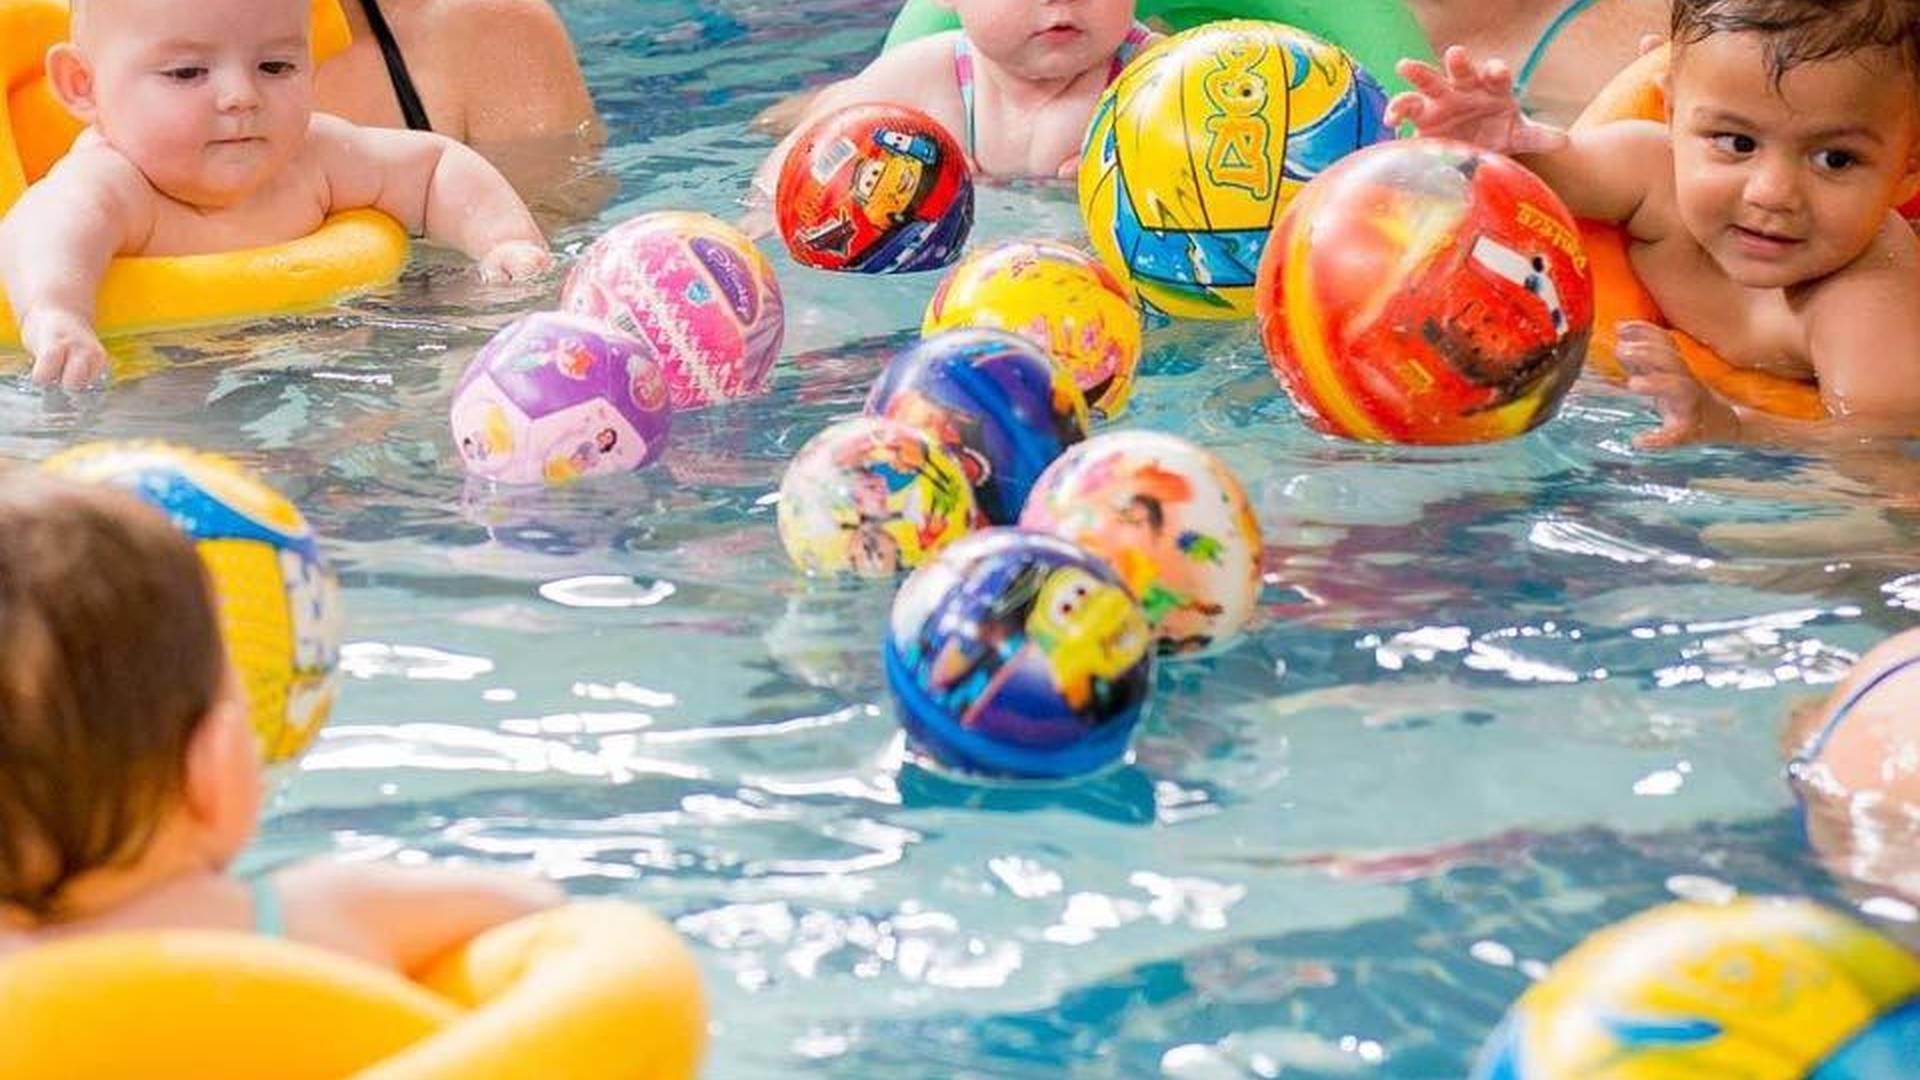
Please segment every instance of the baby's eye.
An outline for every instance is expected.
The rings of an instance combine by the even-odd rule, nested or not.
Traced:
[[[1835,172],[1844,171],[1860,163],[1859,157],[1850,151],[1833,149],[1816,151],[1814,158],[1816,165],[1822,170]]]
[[[163,76],[171,80],[179,82],[192,82],[207,74],[207,68],[199,66],[180,66],[166,69],[162,72]]]
[[[1723,133],[1712,134],[1709,139],[1717,149],[1734,155],[1745,156],[1753,153],[1758,147],[1757,141],[1753,136],[1740,133]]]
[[[298,69],[298,65],[291,61],[268,61],[260,64],[259,69],[263,74],[278,77],[294,74]]]

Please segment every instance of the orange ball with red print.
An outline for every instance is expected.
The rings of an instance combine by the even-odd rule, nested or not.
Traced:
[[[1339,163],[1305,188],[1278,223],[1263,255],[1256,286],[1257,315],[1270,366],[1308,423],[1324,432],[1364,441],[1428,444],[1484,443],[1523,434],[1551,418],[1580,371],[1594,319],[1593,286],[1575,220],[1559,198],[1535,175],[1508,158],[1453,141],[1414,139],[1368,147]]]
[[[913,272],[941,268],[956,260],[970,231],[973,217],[973,186],[965,156],[951,135],[936,120],[914,109],[891,104],[859,104],[831,112],[800,130],[783,164],[774,201],[778,227],[792,256],[800,263],[822,269],[871,273]]]

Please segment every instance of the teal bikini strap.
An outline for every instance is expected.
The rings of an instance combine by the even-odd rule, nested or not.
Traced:
[[[284,937],[286,932],[284,913],[281,896],[271,873],[264,873],[251,880],[254,926],[255,933],[272,937]]]
[[[1552,44],[1571,22],[1594,4],[1597,0],[1572,0],[1549,25],[1534,46],[1516,76],[1514,86],[1516,97],[1524,96],[1526,90]]]
[[[1808,740],[1805,746],[1794,759],[1794,764],[1803,766],[1818,758],[1851,712],[1866,696],[1891,679],[1920,665],[1920,655],[1906,657],[1884,669],[1860,685],[1833,710],[1826,724]]]

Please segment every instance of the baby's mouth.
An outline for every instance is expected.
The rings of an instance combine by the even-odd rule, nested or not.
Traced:
[[[1737,237],[1752,243],[1769,246],[1790,247],[1801,242],[1801,238],[1772,231],[1744,226],[1737,223],[1731,226],[1731,230]]]

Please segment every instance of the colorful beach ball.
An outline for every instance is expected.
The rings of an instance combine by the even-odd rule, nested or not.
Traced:
[[[1748,1080],[1905,1080],[1920,1075],[1920,958],[1850,918],[1809,901],[1765,899],[1720,906],[1680,903],[1658,908],[1597,934],[1570,953],[1520,999],[1484,1050],[1473,1074],[1474,1080],[1634,1080],[1638,1078],[1737,1077]]]
[[[474,475],[510,484],[565,483],[588,475],[632,471],[657,459],[666,444],[671,412],[666,378],[648,345],[581,315],[539,312],[516,321],[499,332],[472,360],[454,391],[450,413],[454,443],[467,470]]]
[[[1594,318],[1594,290],[1576,223],[1566,207],[1537,176],[1509,159],[1458,143],[1422,139],[1371,148],[1344,161],[1305,190],[1276,229],[1259,274],[1259,316],[1264,345],[1275,374],[1309,423],[1322,431],[1365,441],[1442,444],[1494,441],[1523,433],[1551,418],[1579,372]]]
[[[926,335],[961,327],[986,327],[1015,332],[1044,348],[1071,373],[1094,411],[1106,417],[1118,416],[1130,397],[1142,349],[1142,320],[1127,289],[1096,261],[1075,248],[1051,241],[1013,241],[973,254],[949,272],[937,288],[924,315],[922,330]]]
[[[1020,526],[1061,536],[1107,560],[1142,605],[1162,654],[1198,653],[1239,633],[1253,615],[1260,586],[1261,534],[1243,487],[1230,469],[1214,455],[1176,436],[1151,431],[1123,431],[1100,434],[1068,450],[1039,478],[1020,518]]]
[[[990,529],[961,541],[909,578],[896,596],[883,649],[888,683],[898,703],[900,719],[914,748],[948,770],[985,776],[1021,779],[1058,779],[1089,774],[1122,761],[1151,689],[1153,649],[1144,614],[1114,573],[1101,559],[1056,537],[1014,529]]]
[[[47,459],[45,468],[70,478],[122,487],[165,512],[193,541],[213,583],[226,648],[245,682],[263,758],[270,764],[296,758],[316,736],[334,703],[343,621],[338,585],[305,518],[289,501],[225,457],[157,442],[119,442],[82,445]]]
[[[1254,278],[1270,230],[1299,188],[1351,151],[1392,137],[1383,120],[1385,95],[1371,76],[1340,49],[1301,31],[1276,23],[1223,20],[1162,40],[1137,57],[1099,100],[1079,173],[1079,199],[1095,251],[1108,268],[1127,281],[1148,308],[1177,317],[1228,319],[1252,316]]]
[[[978,512],[972,490],[959,464],[928,435],[895,420],[862,416],[825,429],[804,445],[781,479],[777,520],[780,539],[794,565],[808,574],[888,577],[919,565],[976,526]]]
[[[963,152],[940,123],[918,110],[894,104],[858,104],[829,113],[798,131],[782,168],[775,197],[776,218],[787,247],[798,263],[823,269],[877,273],[912,272],[944,267],[958,257],[973,221],[973,185]]]
[[[710,215],[688,212],[656,212],[642,215],[615,227],[590,246],[568,277],[562,295],[562,308],[604,321],[623,334],[646,341],[663,366],[673,407],[686,410],[757,393],[765,386],[780,348],[785,326],[782,298],[770,264],[745,235]]]
[[[912,345],[895,356],[870,392],[866,413],[900,421],[929,435],[958,462],[973,490],[981,513],[992,524],[1012,524],[1036,479],[1065,449],[1087,437],[1088,413],[1084,397],[1066,370],[1026,339],[999,330],[946,331]]]

